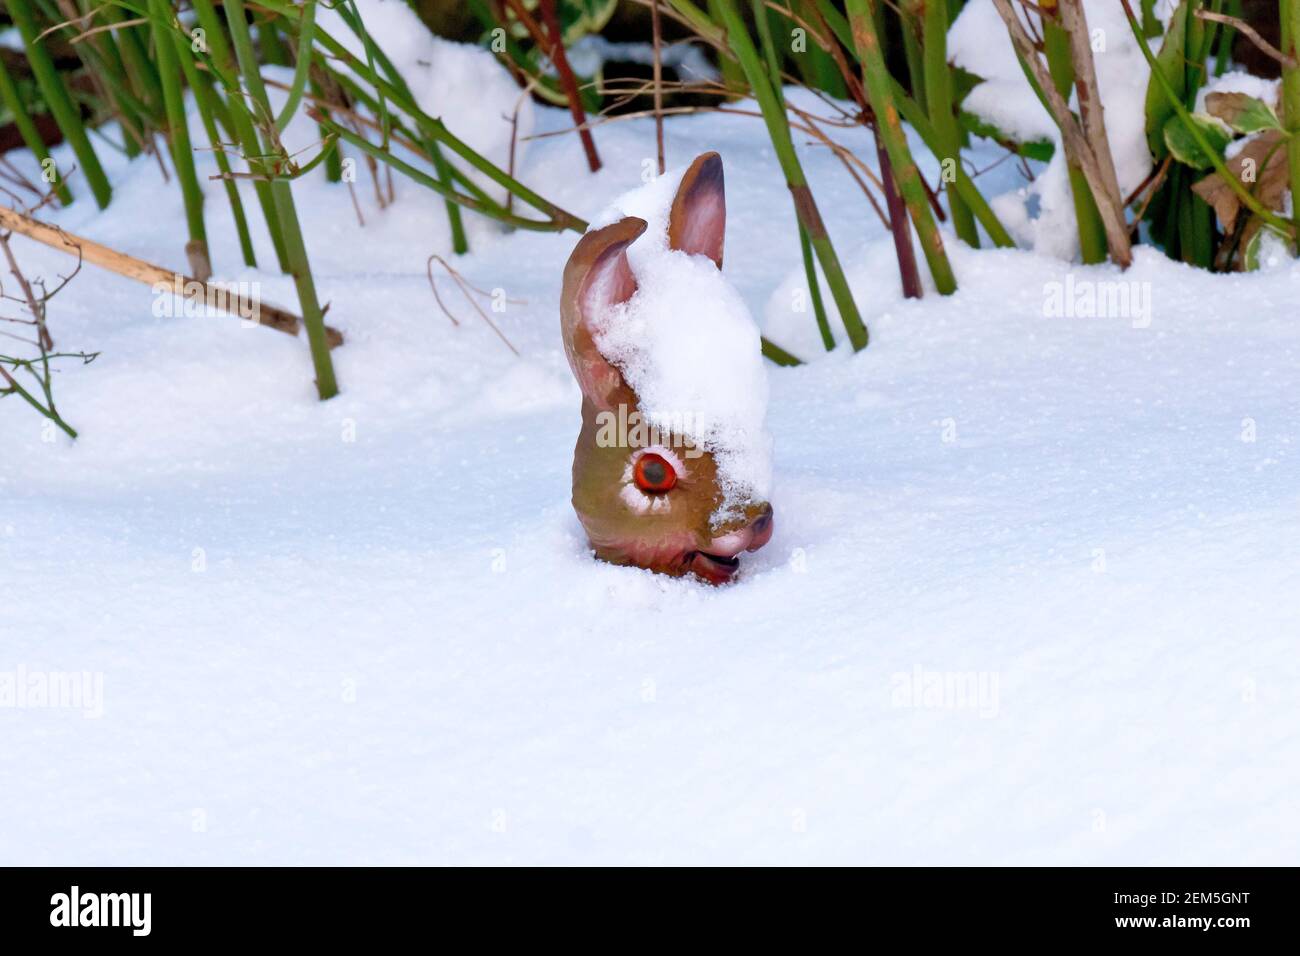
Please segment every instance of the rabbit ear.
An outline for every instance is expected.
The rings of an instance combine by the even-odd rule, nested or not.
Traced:
[[[565,269],[561,307],[562,335],[569,363],[584,395],[600,409],[610,409],[621,400],[629,401],[631,394],[620,372],[606,360],[596,347],[593,335],[594,322],[606,311],[631,298],[638,287],[626,256],[627,247],[644,232],[647,226],[645,220],[626,216],[620,221],[584,235],[573,250]]]
[[[720,155],[710,151],[696,158],[683,176],[670,211],[668,230],[668,243],[671,248],[691,254],[706,254],[721,269],[722,265],[725,225],[725,198],[723,164]]]

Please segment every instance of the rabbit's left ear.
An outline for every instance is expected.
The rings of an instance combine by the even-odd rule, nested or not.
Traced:
[[[710,151],[696,158],[683,176],[670,211],[668,227],[668,243],[670,248],[692,254],[708,255],[721,270],[722,264],[726,215],[723,165],[720,155]]]
[[[599,409],[606,410],[619,403],[635,401],[619,370],[606,360],[595,344],[595,332],[609,311],[631,298],[638,288],[627,258],[627,248],[648,228],[645,219],[626,217],[617,222],[585,234],[575,247],[565,268],[561,301],[561,328],[564,346],[572,370],[585,396]]]

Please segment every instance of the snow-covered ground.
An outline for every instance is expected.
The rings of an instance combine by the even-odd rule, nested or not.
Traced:
[[[557,294],[574,235],[503,234],[471,217],[473,253],[455,263],[471,283],[518,300],[493,317],[522,355],[516,358],[443,279],[439,287],[462,321],[455,328],[432,301],[425,259],[450,247],[437,197],[399,179],[397,205],[379,212],[363,166],[357,185],[367,224],[359,229],[347,189],[313,174],[295,185],[319,287],[348,343],[334,353],[343,395],[316,403],[306,343],[222,317],[156,319],[150,289],[87,267],[50,307],[58,347],[102,352],[91,367],[63,366],[55,395],[82,439],[44,441],[43,421],[13,398],[0,405],[0,681],[88,671],[103,687],[92,708],[0,707],[0,863],[1295,863],[1300,842],[1300,454],[1300,270],[1294,262],[1251,277],[1201,274],[1143,248],[1127,275],[1019,251],[971,251],[950,243],[960,292],[904,303],[888,239],[853,183],[824,148],[801,152],[873,337],[865,353],[840,350],[798,370],[770,368],[776,535],[724,589],[593,562],[567,500],[579,398],[559,342]],[[813,316],[795,310],[802,271],[789,198],[759,120],[715,115],[671,119],[666,130],[671,165],[716,148],[725,160],[729,222],[725,272],[778,342],[815,359]],[[114,162],[112,210],[98,215],[87,195],[54,217],[67,228],[179,270],[184,266],[180,192],[149,162]],[[586,218],[638,181],[653,152],[653,124],[633,120],[595,131],[606,169],[588,176],[574,135],[532,141],[520,175],[545,195]],[[222,190],[209,182],[207,213],[219,278],[260,282],[267,299],[293,305],[292,285],[272,271],[241,270]],[[1062,303],[1131,281],[1129,308],[1097,318]],[[68,264],[52,250],[13,240],[26,271],[52,277]],[[1024,184],[1007,161],[978,180],[989,195]],[[538,130],[563,129],[564,112],[538,108]]]

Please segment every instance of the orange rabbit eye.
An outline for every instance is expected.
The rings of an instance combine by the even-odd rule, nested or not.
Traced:
[[[658,454],[646,453],[637,460],[634,470],[634,477],[637,485],[644,491],[652,493],[664,493],[673,488],[677,479],[676,471],[667,460]]]

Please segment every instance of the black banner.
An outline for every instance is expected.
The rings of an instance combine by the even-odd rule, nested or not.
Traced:
[[[864,942],[912,939],[919,947],[947,941],[985,946],[1004,940],[1122,941],[1156,946],[1289,944],[1296,937],[1296,871],[1269,869],[821,869],[794,873],[766,870],[629,870],[598,875],[575,868],[537,873],[526,870],[213,868],[49,869],[0,870],[0,925],[7,945],[21,942],[138,943],[149,941],[340,943],[400,939],[415,933],[472,933],[489,943],[513,938],[538,944],[595,933],[598,926],[623,927],[604,940],[615,947],[638,939],[667,946],[673,940],[764,937],[773,930],[812,942],[846,932]]]

